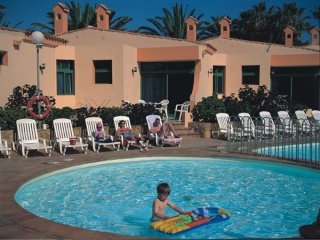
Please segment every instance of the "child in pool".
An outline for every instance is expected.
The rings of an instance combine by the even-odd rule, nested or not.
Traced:
[[[152,216],[150,221],[152,222],[157,221],[161,219],[165,219],[169,218],[165,216],[166,207],[168,206],[175,210],[176,211],[181,214],[185,213],[168,199],[171,190],[169,185],[166,183],[160,183],[157,187],[157,191],[158,197],[154,200],[152,210]]]

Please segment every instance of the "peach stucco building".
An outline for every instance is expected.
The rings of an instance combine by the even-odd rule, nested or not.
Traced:
[[[46,64],[40,75],[40,87],[46,95],[56,97],[56,107],[70,106],[76,108],[83,106],[104,106],[108,107],[121,105],[121,100],[128,100],[134,103],[141,99],[154,102],[158,102],[164,99],[169,99],[171,112],[175,104],[190,100],[194,104],[202,99],[215,93],[222,95],[238,94],[238,89],[246,84],[254,88],[260,85],[265,85],[274,92],[285,95],[311,107],[320,109],[320,63],[319,28],[311,29],[312,41],[309,46],[295,47],[292,43],[293,28],[289,27],[284,30],[285,40],[284,45],[256,42],[230,38],[230,21],[226,17],[220,21],[221,27],[221,36],[197,42],[196,35],[197,20],[191,17],[187,18],[187,39],[177,39],[110,30],[109,25],[109,18],[110,10],[102,4],[96,9],[97,17],[97,27],[90,27],[73,31],[68,31],[67,20],[68,10],[63,4],[59,3],[53,8],[55,15],[55,36],[46,36],[43,46],[40,50],[40,64]],[[14,87],[26,84],[36,85],[36,47],[32,42],[30,33],[14,29],[0,28],[0,107],[5,104]]]

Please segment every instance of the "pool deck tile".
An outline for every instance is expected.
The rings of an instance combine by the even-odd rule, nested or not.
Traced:
[[[14,194],[21,185],[32,178],[57,170],[81,164],[109,160],[137,157],[182,156],[219,157],[238,157],[242,158],[250,156],[227,154],[223,152],[226,142],[224,141],[209,139],[185,139],[181,147],[165,147],[163,148],[153,147],[147,152],[141,152],[137,149],[133,149],[128,151],[104,151],[98,154],[88,150],[88,154],[76,153],[71,153],[65,156],[61,155],[54,150],[51,157],[35,152],[29,157],[25,158],[13,151],[11,159],[0,157],[0,239],[74,239],[78,240],[87,239],[147,239],[142,237],[132,237],[101,232],[92,231],[64,225],[52,222],[34,215],[26,211],[17,204],[14,200]],[[278,160],[273,159],[273,161],[289,162],[288,161]],[[258,159],[269,159],[260,157]]]

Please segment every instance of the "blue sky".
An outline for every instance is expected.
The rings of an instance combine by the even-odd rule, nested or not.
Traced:
[[[208,19],[212,16],[229,16],[232,18],[238,18],[240,12],[250,9],[254,5],[262,1],[263,0],[179,0],[99,0],[80,0],[81,4],[88,3],[93,6],[101,3],[105,5],[116,12],[116,16],[129,16],[133,18],[128,27],[132,29],[142,25],[148,25],[146,18],[157,16],[162,16],[162,8],[172,9],[172,7],[176,2],[183,3],[184,6],[189,5],[189,10],[196,8],[196,15],[204,12],[204,19]],[[1,4],[6,5],[6,14],[5,19],[13,25],[21,21],[24,22],[17,28],[30,28],[30,22],[38,22],[47,23],[48,21],[46,15],[59,0],[1,0]],[[273,6],[281,6],[285,3],[296,2],[299,8],[306,8],[305,13],[310,16],[315,7],[320,5],[319,0],[298,0],[294,1],[290,0],[266,0],[268,7]],[[319,23],[314,20],[309,23],[319,27]],[[70,2],[70,0],[60,0],[61,3]]]

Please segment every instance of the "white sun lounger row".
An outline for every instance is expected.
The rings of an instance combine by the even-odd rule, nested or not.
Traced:
[[[239,113],[238,117],[240,124],[236,129],[232,124],[230,117],[227,113],[220,113],[216,114],[218,125],[218,131],[213,131],[212,136],[217,135],[217,137],[224,135],[230,140],[234,140],[245,137],[249,139],[252,138],[274,137],[276,130],[283,134],[290,134],[294,135],[298,132],[303,133],[319,132],[320,128],[320,111],[316,110],[312,110],[312,114],[314,121],[312,122],[309,121],[304,111],[299,110],[294,112],[297,120],[297,124],[294,124],[294,122],[286,111],[279,111],[278,115],[281,125],[276,127],[270,112],[266,111],[261,111],[259,114],[262,124],[262,126],[255,126],[254,122],[251,117],[249,113]]]
[[[23,156],[27,157],[30,150],[44,150],[50,157],[51,153],[52,147],[57,148],[61,154],[65,155],[68,148],[81,149],[86,155],[88,148],[90,144],[95,152],[99,152],[100,148],[111,145],[115,148],[117,145],[119,150],[120,141],[110,143],[96,142],[94,138],[94,134],[96,130],[97,123],[102,123],[102,119],[97,117],[86,118],[86,125],[88,136],[88,143],[84,143],[81,137],[75,137],[73,130],[72,123],[70,119],[62,118],[53,120],[54,131],[54,135],[53,146],[49,146],[44,138],[39,138],[35,119],[20,119],[16,121],[17,127],[17,140],[13,144],[13,150],[19,150]]]
[[[108,134],[108,138],[112,141],[101,142],[95,140],[95,135],[97,124],[103,125],[102,119],[99,117],[89,117],[85,119],[87,133],[86,142],[85,144],[81,137],[75,137],[73,130],[71,119],[61,118],[53,120],[54,136],[52,147],[47,143],[45,139],[38,136],[37,125],[35,119],[20,119],[16,121],[17,129],[17,140],[13,142],[13,151],[20,151],[24,157],[28,157],[29,150],[44,150],[47,155],[51,155],[52,148],[58,149],[61,154],[65,155],[68,148],[81,149],[86,155],[89,145],[95,152],[99,153],[101,147],[106,147],[111,146],[119,152],[120,145],[123,145],[123,137],[115,142],[114,137]],[[0,152],[10,157],[11,149],[5,139],[1,139],[1,130],[0,133]],[[126,122],[126,128],[131,128],[130,118],[126,116],[118,116],[114,118],[114,124],[117,130],[120,121],[123,120]],[[130,144],[134,144],[134,141],[130,141],[126,148],[127,151]],[[150,125],[147,117],[148,126],[150,130]],[[159,141],[156,141],[156,145],[158,145]],[[104,133],[104,128],[101,129]],[[160,118],[157,114],[156,116]]]

